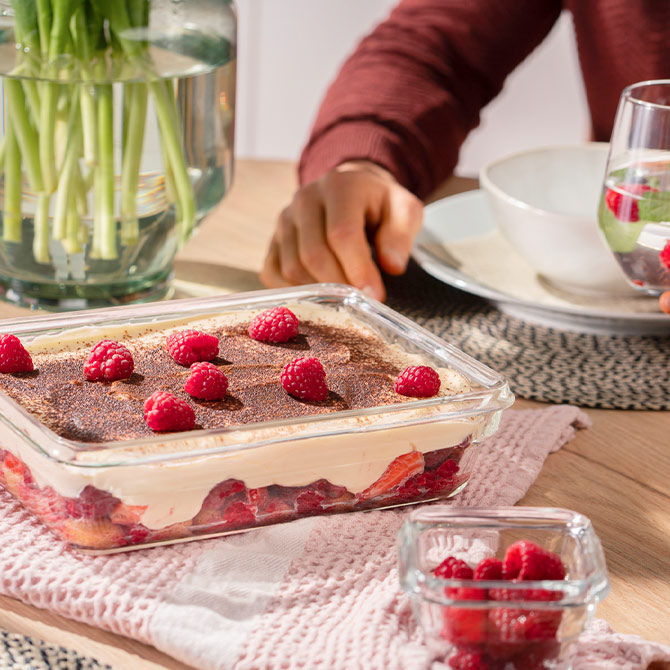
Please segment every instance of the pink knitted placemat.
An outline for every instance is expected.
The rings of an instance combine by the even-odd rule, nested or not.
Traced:
[[[408,596],[399,590],[396,562],[396,535],[408,510],[403,509],[306,519],[235,536],[96,558],[70,551],[5,492],[0,490],[0,592],[36,606],[145,642],[201,670],[327,669],[436,670],[444,666],[431,658],[413,619]],[[519,501],[537,476],[547,455],[561,447],[589,423],[586,415],[574,407],[558,406],[545,409],[504,412],[500,430],[482,444],[475,474],[464,492],[453,501],[459,505],[508,505]],[[642,670],[653,660],[670,660],[670,648],[614,634],[598,621],[580,640],[577,669]]]

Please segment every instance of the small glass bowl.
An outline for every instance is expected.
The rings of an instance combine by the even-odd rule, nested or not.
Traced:
[[[596,606],[609,592],[609,582],[601,544],[588,518],[571,510],[527,507],[463,508],[435,505],[410,513],[399,535],[400,578],[403,589],[411,594],[416,618],[423,629],[426,641],[434,656],[455,670],[476,667],[481,670],[570,670],[570,646],[593,618]],[[558,555],[566,568],[566,580],[518,581],[505,580],[483,581],[438,578],[433,574],[435,569],[448,555],[463,560],[473,567],[486,557],[503,558],[508,547],[519,540],[528,540]],[[493,589],[498,589],[498,600],[491,597]]]

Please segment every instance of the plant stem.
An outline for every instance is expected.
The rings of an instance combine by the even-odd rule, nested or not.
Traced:
[[[91,84],[92,76],[90,65],[93,55],[93,48],[90,38],[85,9],[82,5],[76,12],[73,19],[75,51],[80,62],[81,79],[84,83],[80,87],[80,103],[83,129],[84,157],[87,166],[94,166],[97,160],[96,113],[95,102]]]
[[[99,207],[96,212],[100,219],[97,229],[99,239],[96,246],[100,251],[101,258],[109,260],[117,258],[116,231],[116,222],[114,214],[114,175],[113,116],[113,90],[111,84],[100,84],[98,87],[97,106],[98,142],[99,155],[97,168],[99,179],[96,185],[96,197],[99,201]]]
[[[195,200],[192,186],[183,154],[181,138],[178,130],[179,126],[174,108],[174,99],[169,93],[169,82],[151,81],[149,86],[153,96],[166,158],[169,163],[180,207],[180,219],[178,223],[180,234],[181,244],[185,243],[194,226],[196,211]]]
[[[126,85],[126,89],[130,103],[130,111],[127,129],[127,139],[123,159],[121,185],[121,239],[124,244],[135,244],[139,238],[139,224],[137,214],[137,196],[140,173],[148,99],[148,91],[145,84],[135,83]]]
[[[36,192],[44,191],[38,146],[38,140],[37,135],[30,122],[23,89],[20,82],[7,76],[4,80],[5,91],[9,115],[14,132],[24,158],[26,170],[31,187]]]
[[[5,161],[4,194],[3,239],[7,242],[20,242],[22,237],[22,217],[21,213],[22,191],[21,154],[13,125],[10,121],[6,126],[5,135],[6,140]]]
[[[49,221],[50,195],[46,194],[39,194],[38,196],[34,220],[33,255],[36,262],[41,263],[48,264],[51,260],[49,252]]]
[[[53,220],[53,238],[57,240],[64,240],[67,236],[67,224],[69,212],[76,209],[76,180],[81,144],[81,129],[79,109],[79,105],[73,103],[68,125],[65,155],[56,193],[56,202]]]

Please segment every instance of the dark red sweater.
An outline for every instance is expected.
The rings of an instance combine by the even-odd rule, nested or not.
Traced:
[[[647,79],[670,78],[670,0],[402,0],[387,19],[362,41],[327,92],[300,163],[300,181],[305,184],[345,160],[367,158],[391,170],[402,184],[424,198],[454,170],[461,144],[472,129],[478,125],[480,110],[499,93],[508,74],[546,37],[564,8],[572,14],[595,140],[609,140],[619,95],[626,85]]]

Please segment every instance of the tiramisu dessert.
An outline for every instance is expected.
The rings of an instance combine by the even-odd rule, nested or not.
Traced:
[[[446,497],[462,489],[468,475],[472,441],[495,428],[498,412],[454,411],[458,402],[482,389],[458,370],[436,365],[385,340],[341,306],[289,302],[262,309],[240,309],[145,323],[132,320],[27,336],[0,335],[0,404],[6,420],[0,427],[0,483],[62,538],[78,548],[105,550],[232,532],[317,514],[375,508]]]

